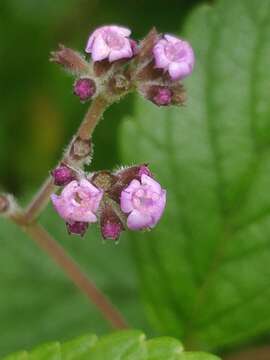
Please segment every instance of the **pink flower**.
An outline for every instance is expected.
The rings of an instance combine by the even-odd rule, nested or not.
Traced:
[[[153,51],[155,62],[156,67],[162,69],[169,72],[170,77],[174,80],[178,80],[182,79],[191,74],[194,66],[195,61],[194,54],[193,50],[189,43],[178,38],[170,35],[166,34],[163,39],[159,40],[154,47]]]
[[[97,221],[96,213],[98,209],[103,195],[103,191],[93,186],[87,179],[83,179],[79,181],[75,180],[69,183],[63,190],[60,196],[54,195],[56,194],[51,195],[51,199],[56,210],[63,219],[69,223],[78,222],[82,222],[93,223]]]
[[[123,212],[128,214],[127,225],[129,229],[136,230],[148,228],[153,228],[157,223],[161,217],[165,207],[166,201],[166,191],[161,188],[160,184],[147,175],[143,174],[141,177],[141,181],[136,180],[132,180],[128,187],[123,190],[121,194],[121,208]]]
[[[131,33],[130,29],[114,25],[109,26],[104,26],[97,29],[93,32],[89,38],[85,51],[92,54],[93,61],[99,61],[108,58],[110,62],[121,59],[125,58],[129,58],[133,56],[132,44],[129,38],[128,38]]]

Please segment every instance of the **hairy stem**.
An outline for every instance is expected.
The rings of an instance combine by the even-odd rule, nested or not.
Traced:
[[[107,100],[104,97],[100,96],[95,99],[87,112],[81,125],[78,130],[78,135],[82,140],[86,140],[90,139],[96,126],[101,118],[105,110],[109,104]]]
[[[31,202],[28,206],[25,212],[25,216],[27,223],[30,223],[34,221],[39,215],[46,206],[51,195],[55,189],[56,188],[53,181],[52,177],[51,176],[46,179],[41,187],[34,197]]]
[[[112,326],[117,329],[123,329],[128,327],[126,322],[118,310],[87,276],[80,268],[79,266],[69,255],[51,236],[41,225],[35,221],[47,204],[51,194],[55,189],[54,183],[51,175],[45,181],[24,212],[15,204],[12,208],[17,209],[7,215],[10,219],[24,230],[39,246],[43,250],[58,264],[70,279],[96,306]],[[76,144],[85,143],[91,139],[93,132],[109,103],[104,97],[98,96],[92,103],[87,112],[78,130],[72,139],[68,148],[60,162],[64,162],[77,167],[83,166],[83,162],[76,162],[72,156],[77,155],[74,147]],[[84,156],[89,156],[88,152],[84,153],[80,153],[82,149],[77,150],[81,156],[79,160],[84,160]],[[9,201],[4,196],[2,200]]]
[[[79,289],[91,300],[111,325],[116,329],[123,329],[128,328],[126,321],[118,310],[110,301],[96,286],[81,269],[79,266],[68,254],[39,223],[28,224],[26,219],[24,213],[17,213],[8,217],[19,226],[33,239],[35,243],[51,257],[66,274],[77,287]]]
[[[109,103],[104,97],[98,96],[91,104],[79,128],[74,137],[71,141],[67,149],[70,149],[74,138],[78,138],[84,141],[90,140],[92,136],[94,130],[96,126],[100,120]],[[31,202],[27,208],[25,214],[25,218],[28,223],[32,223],[39,215],[47,204],[51,195],[55,189],[52,178],[50,175],[45,181],[40,189],[33,198]],[[64,161],[67,163],[71,162],[69,152],[64,154],[63,158],[60,162]]]

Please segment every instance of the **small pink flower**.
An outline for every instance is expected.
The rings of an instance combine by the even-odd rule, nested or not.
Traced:
[[[121,194],[121,208],[123,212],[128,214],[127,225],[129,229],[136,230],[148,228],[153,228],[157,223],[161,217],[165,207],[166,201],[166,191],[161,188],[160,184],[147,175],[143,174],[141,177],[141,181],[136,180],[132,180],[128,187],[123,190]]]
[[[191,74],[194,66],[195,60],[194,53],[192,48],[189,43],[178,38],[170,35],[166,34],[163,39],[159,40],[154,47],[153,52],[155,60],[155,64],[157,68],[163,69],[169,72],[170,77],[174,80],[179,80],[184,78]]]
[[[63,190],[60,196],[58,196],[55,194],[51,195],[51,199],[56,210],[59,214],[65,221],[69,223],[78,222],[82,222],[93,223],[97,221],[96,213],[98,209],[104,192],[94,186],[86,179],[83,179],[79,181],[75,180],[69,183]]]
[[[92,54],[93,61],[100,61],[108,58],[110,62],[125,58],[129,58],[133,56],[132,44],[129,38],[128,38],[131,33],[130,29],[114,25],[109,26],[104,26],[97,29],[93,32],[89,38],[86,48],[86,52]]]

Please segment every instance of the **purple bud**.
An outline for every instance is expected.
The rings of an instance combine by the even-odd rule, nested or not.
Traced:
[[[78,222],[66,223],[67,229],[69,234],[79,235],[83,237],[88,228],[89,224],[86,222],[82,222],[76,221]]]
[[[79,78],[74,84],[74,94],[79,97],[81,101],[85,101],[90,99],[95,93],[96,92],[96,88],[95,84],[93,80],[89,78]]]
[[[73,171],[68,167],[64,165],[61,165],[52,171],[51,174],[54,180],[54,184],[58,186],[64,186],[66,185],[75,179],[75,176]]]
[[[172,97],[173,93],[172,92],[169,88],[156,86],[153,90],[152,93],[152,95],[150,99],[152,102],[159,106],[166,106],[170,105],[172,101]]]
[[[118,223],[113,223],[108,220],[106,223],[104,223],[101,229],[103,238],[105,239],[109,239],[116,240],[118,239],[122,230],[122,225]]]
[[[123,229],[123,225],[122,225],[121,221],[111,206],[107,204],[103,210],[101,214],[100,222],[101,226],[101,232],[104,239],[108,239],[117,240],[119,237]]]

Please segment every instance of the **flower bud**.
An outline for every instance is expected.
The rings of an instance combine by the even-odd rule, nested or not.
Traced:
[[[70,161],[75,164],[76,167],[80,167],[90,162],[93,151],[93,145],[91,141],[91,139],[83,139],[79,136],[78,136],[74,138],[70,147],[68,150],[68,156]]]
[[[111,205],[106,204],[104,209],[102,210],[100,219],[101,231],[102,235],[104,239],[108,239],[117,240],[123,230],[124,229],[120,219],[119,218],[111,206]]]
[[[83,237],[87,230],[89,225],[87,222],[82,222],[76,221],[78,222],[74,222],[66,223],[68,233],[70,234],[79,235]]]
[[[61,165],[55,169],[51,172],[51,174],[54,180],[54,184],[58,186],[64,186],[71,182],[71,181],[75,180],[75,175],[73,171],[68,167],[65,165]]]
[[[69,71],[73,74],[78,75],[85,73],[89,71],[89,64],[80,54],[73,50],[64,46],[65,45],[59,45],[59,49],[55,51],[51,52],[51,56],[50,61],[54,62],[62,66],[68,71]]]
[[[143,63],[148,62],[152,59],[153,55],[153,48],[156,42],[158,41],[160,37],[155,28],[152,28],[148,34],[146,36],[141,42],[139,48],[137,60],[139,63]]]
[[[148,88],[146,92],[146,97],[151,101],[158,106],[167,106],[171,104],[172,102],[173,93],[171,89],[169,87],[163,86],[159,86],[153,85]]]
[[[96,87],[95,83],[92,79],[88,78],[79,78],[74,84],[74,94],[79,97],[81,101],[86,101],[90,99],[94,95],[96,91]]]
[[[156,105],[161,106],[167,106],[171,104],[172,98],[172,92],[169,88],[163,87],[156,87],[156,88],[153,95],[152,100]]]
[[[186,99],[186,94],[183,85],[179,83],[172,83],[166,86],[154,85],[142,84],[140,87],[140,91],[143,96],[158,106],[182,105],[183,105]]]
[[[117,181],[117,177],[110,172],[108,171],[99,171],[95,173],[94,173],[91,179],[92,184],[101,189],[104,191],[106,191],[110,189],[116,182]]]

